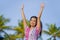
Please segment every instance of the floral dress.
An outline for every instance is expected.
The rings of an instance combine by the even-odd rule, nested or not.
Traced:
[[[38,40],[39,31],[38,31],[37,27],[34,27],[31,31],[30,28],[27,26],[25,29],[25,40]]]

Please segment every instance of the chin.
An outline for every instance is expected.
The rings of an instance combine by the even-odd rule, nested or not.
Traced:
[[[30,25],[33,27],[35,27],[35,25]]]

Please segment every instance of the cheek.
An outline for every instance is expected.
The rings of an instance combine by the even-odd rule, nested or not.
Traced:
[[[32,22],[35,24],[36,24],[36,22]]]
[[[33,24],[31,20],[30,23],[31,24]]]
[[[32,21],[29,23],[35,25],[37,23]]]
[[[34,25],[36,25],[36,22],[34,22]]]

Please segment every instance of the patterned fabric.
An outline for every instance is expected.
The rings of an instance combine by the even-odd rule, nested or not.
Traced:
[[[25,40],[28,40],[29,35],[29,31],[30,31],[29,27],[26,27],[25,30]]]
[[[37,29],[37,27],[36,27],[31,30],[29,29],[31,28],[27,27],[25,29],[25,40],[38,40],[38,38],[37,38],[39,34],[39,31]]]

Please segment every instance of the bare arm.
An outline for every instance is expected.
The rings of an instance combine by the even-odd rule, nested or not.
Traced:
[[[21,10],[22,19],[24,24],[24,28],[27,26],[25,14],[24,16],[24,5],[23,3]]]
[[[40,22],[41,24],[41,16],[44,8],[44,4],[42,3],[40,7],[41,7],[39,13],[38,12],[37,23],[37,27],[40,32],[41,25]]]

